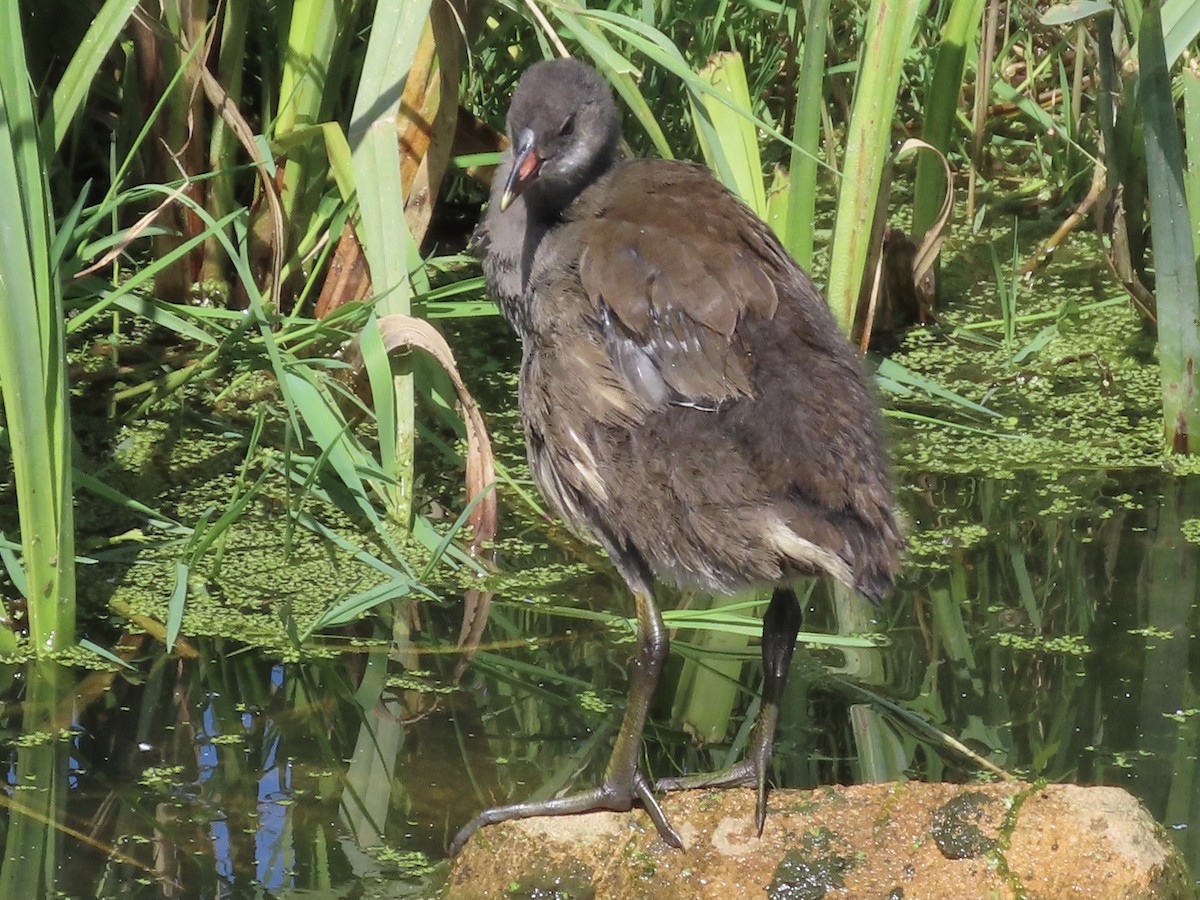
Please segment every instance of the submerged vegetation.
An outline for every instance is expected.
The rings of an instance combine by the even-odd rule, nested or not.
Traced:
[[[407,876],[417,897],[437,889],[430,861],[480,798],[558,789],[604,747],[622,709],[604,674],[622,675],[629,608],[596,554],[546,520],[525,469],[513,402],[516,355],[466,247],[503,141],[503,109],[527,64],[557,51],[590,58],[614,85],[633,153],[704,159],[813,271],[848,330],[871,349],[911,526],[908,585],[896,606],[876,613],[813,587],[808,603],[814,653],[799,660],[790,703],[815,716],[849,710],[833,730],[806,723],[781,739],[780,781],[808,785],[833,777],[979,776],[933,729],[953,732],[992,764],[1028,775],[1101,781],[1126,771],[1157,816],[1191,823],[1192,862],[1200,860],[1199,825],[1185,797],[1198,724],[1194,657],[1200,408],[1195,376],[1200,173],[1196,0],[1086,2],[1037,10],[999,0],[619,3],[311,0],[9,3],[0,18],[0,189],[3,197],[0,435],[0,725],[11,764],[0,897],[29,884],[106,897],[129,874],[153,890],[192,878],[199,891],[304,873],[304,886]],[[677,597],[674,722],[650,751],[663,771],[736,758],[754,715],[755,603]],[[291,832],[290,860],[215,859],[211,845],[237,833]],[[67,798],[102,744],[128,776],[102,800]],[[176,855],[158,866],[142,842],[170,828]],[[281,825],[258,793],[310,804]],[[331,864],[330,847],[348,835],[358,850]],[[444,769],[410,779],[422,752]],[[55,876],[78,851],[95,865]],[[492,749],[485,762],[467,748],[481,734]],[[92,849],[68,850],[87,821]],[[1031,693],[1058,692],[1049,711]]]

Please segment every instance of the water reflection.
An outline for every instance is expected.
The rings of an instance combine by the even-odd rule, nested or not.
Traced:
[[[42,665],[1,673],[7,782],[1,896],[35,896],[52,887],[68,896],[195,897],[281,896],[307,891],[328,895],[435,897],[443,873],[437,868],[446,839],[481,806],[548,794],[599,774],[621,713],[632,636],[593,612],[630,609],[619,582],[586,566],[567,566],[558,581],[516,582],[498,591],[480,650],[455,686],[459,602],[421,607],[419,632],[408,608],[369,622],[322,658],[283,664],[222,640],[204,642],[195,660],[152,655],[124,673],[91,676]],[[1141,473],[1088,472],[1052,479],[920,478],[904,499],[914,522],[913,559],[904,588],[879,611],[814,587],[806,603],[806,631],[884,633],[889,644],[798,652],[788,689],[776,763],[778,781],[790,786],[899,777],[958,780],[980,777],[978,764],[929,730],[934,725],[978,755],[1021,776],[1119,785],[1131,789],[1174,834],[1194,871],[1200,871],[1197,669],[1198,548],[1184,539],[1185,523],[1200,518],[1200,480]],[[647,757],[658,773],[723,767],[746,739],[760,678],[756,642],[745,635],[701,631],[676,634],[668,681],[656,699]],[[539,550],[538,563],[571,557]],[[509,560],[513,568],[532,569],[531,559]],[[702,598],[676,597],[673,602],[701,606]]]
[[[71,685],[70,672],[53,663],[33,663],[23,672],[9,672],[6,678],[14,689],[21,689],[22,699],[18,709],[6,704],[5,712],[22,723],[18,727],[6,728],[12,749],[7,762],[5,804],[7,815],[5,831],[5,856],[0,868],[0,897],[39,896],[50,884],[63,856],[66,837],[58,824],[66,821],[70,762],[69,743],[63,738],[70,733],[69,703],[64,707]]]

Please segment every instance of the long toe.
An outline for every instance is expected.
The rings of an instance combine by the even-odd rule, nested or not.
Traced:
[[[730,768],[715,772],[659,779],[656,783],[656,789],[660,792],[714,788],[727,788],[756,786],[759,782],[759,776],[751,760],[746,760]]]
[[[755,821],[757,832],[761,837],[765,824],[769,790],[767,776],[770,751],[768,746],[765,760],[761,758],[762,752],[753,752],[749,758],[731,768],[717,772],[661,779],[655,784],[659,792],[701,789],[721,789],[739,787],[752,787],[756,789]]]
[[[635,790],[647,813],[655,825],[661,839],[670,846],[676,849],[684,849],[682,837],[670,824],[655,795],[653,788],[643,773],[639,772],[635,776]]]
[[[602,810],[627,813],[633,806],[635,799],[645,808],[663,841],[676,849],[683,849],[683,839],[670,824],[657,799],[649,780],[638,771],[631,784],[608,781],[595,789],[545,801],[520,803],[491,808],[483,811],[457,833],[448,846],[450,856],[456,856],[474,833],[484,826],[522,818],[568,815]]]

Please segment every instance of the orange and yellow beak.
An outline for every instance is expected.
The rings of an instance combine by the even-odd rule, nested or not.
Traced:
[[[527,127],[517,134],[513,149],[513,165],[508,175],[500,201],[500,211],[506,210],[516,198],[537,178],[542,162],[536,150],[534,133]]]

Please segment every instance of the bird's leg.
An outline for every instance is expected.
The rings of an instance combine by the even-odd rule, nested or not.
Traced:
[[[765,825],[767,796],[767,774],[769,769],[782,699],[801,622],[801,610],[794,591],[788,588],[776,588],[764,617],[761,653],[764,666],[763,700],[752,738],[750,756],[756,775],[757,800],[756,805],[756,826],[760,836]]]
[[[764,668],[764,681],[762,705],[750,738],[750,748],[746,759],[729,769],[713,773],[658,780],[657,788],[661,791],[718,787],[753,786],[757,789],[756,824],[760,836],[765,824],[768,791],[767,780],[781,702],[801,621],[800,607],[792,588],[776,587],[764,616],[761,649]]]
[[[638,649],[633,664],[628,702],[601,784],[598,788],[545,801],[517,803],[485,810],[459,831],[449,846],[450,855],[456,855],[472,834],[482,826],[520,818],[574,814],[597,810],[629,811],[635,799],[641,802],[665,843],[679,849],[683,847],[682,839],[668,822],[655,796],[653,787],[638,765],[642,747],[642,737],[651,701],[659,680],[668,651],[668,638],[664,624],[648,589],[634,589],[638,628]]]
[[[677,849],[683,849],[682,839],[668,822],[654,794],[654,789],[638,765],[642,750],[643,734],[651,703],[668,654],[669,642],[665,625],[648,589],[635,589],[634,594],[638,627],[638,651],[634,661],[626,710],[606,769],[601,790],[621,805],[608,808],[629,810],[634,795],[640,800],[664,841]]]

